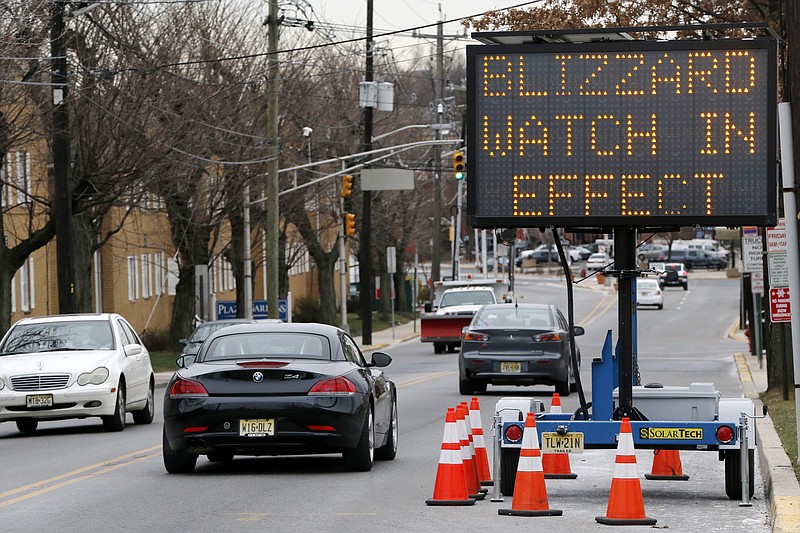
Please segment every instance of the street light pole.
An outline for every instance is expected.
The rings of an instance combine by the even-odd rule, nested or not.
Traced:
[[[75,300],[75,269],[72,257],[74,247],[72,217],[72,202],[69,183],[70,133],[69,112],[67,100],[68,84],[64,13],[65,2],[55,1],[52,6],[51,29],[52,80],[53,128],[52,151],[54,179],[54,195],[52,210],[56,228],[57,260],[58,308],[60,314],[76,313]]]
[[[269,55],[267,71],[268,75],[267,92],[268,97],[267,136],[268,142],[272,143],[273,151],[273,156],[267,164],[267,173],[266,196],[268,200],[266,223],[267,231],[267,293],[268,317],[272,319],[279,319],[279,244],[280,240],[279,217],[279,182],[278,178],[279,166],[278,158],[280,153],[278,133],[279,77],[280,72],[277,59],[279,31],[278,4],[277,0],[269,0],[268,35],[268,47]]]
[[[360,257],[359,261],[360,297],[362,328],[362,344],[367,346],[372,344],[372,285],[371,262],[371,191],[362,189],[362,216],[360,236]],[[367,0],[366,54],[365,83],[373,82],[373,0]],[[364,108],[364,151],[372,151],[373,108],[367,104]]]

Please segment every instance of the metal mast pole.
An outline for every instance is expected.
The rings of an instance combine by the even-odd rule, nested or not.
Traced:
[[[441,260],[441,223],[442,201],[442,149],[437,146],[435,159],[436,163],[436,168],[433,186],[434,190],[433,240],[431,276],[433,281],[441,280],[440,266]],[[437,71],[438,83],[434,85],[438,93],[436,96],[440,127],[436,132],[436,140],[440,140],[442,135],[441,126],[443,118],[444,106],[444,73],[443,50],[443,27],[440,5],[440,19],[437,25]]]
[[[268,50],[269,54],[267,74],[267,112],[267,137],[273,147],[271,160],[267,164],[267,173],[266,196],[268,201],[266,222],[267,244],[267,295],[268,317],[272,319],[279,319],[279,239],[280,235],[279,222],[279,191],[278,180],[280,144],[278,133],[278,111],[280,76],[277,58],[279,35],[278,0],[269,0],[268,30]]]

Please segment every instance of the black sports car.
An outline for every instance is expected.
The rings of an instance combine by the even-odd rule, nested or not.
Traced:
[[[207,455],[210,461],[229,461],[236,455],[265,455],[342,453],[346,470],[369,471],[375,459],[392,460],[396,454],[398,438],[396,385],[379,370],[392,362],[388,354],[375,352],[368,363],[351,336],[337,327],[320,324],[293,324],[253,324],[230,326],[211,334],[196,355],[181,356],[178,360],[179,369],[167,385],[164,400],[163,461],[169,473],[187,473],[194,470],[199,455]]]

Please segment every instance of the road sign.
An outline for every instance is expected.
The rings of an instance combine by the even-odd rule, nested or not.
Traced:
[[[784,218],[779,218],[778,225],[774,227],[766,229],[767,252],[787,252],[788,248],[786,231]]]
[[[789,287],[789,272],[786,252],[770,252],[767,257],[768,263],[769,285],[772,287]]]
[[[216,300],[217,320],[224,320],[236,318],[237,309],[237,305],[236,301],[230,301]],[[253,300],[253,318],[258,319],[264,319],[268,318],[267,300]],[[279,300],[279,318],[285,322],[288,320],[288,309],[286,300]]]
[[[774,288],[770,287],[770,320],[773,322],[787,322],[791,321],[791,314],[789,294],[789,288]]]
[[[763,245],[761,236],[755,235],[757,236],[745,236],[742,238],[743,260],[743,272],[758,272],[763,271],[763,260],[762,256],[763,252]]]
[[[764,276],[763,272],[751,272],[751,292],[754,294],[764,295]]]

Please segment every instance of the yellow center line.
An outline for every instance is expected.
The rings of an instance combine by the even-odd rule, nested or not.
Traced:
[[[612,295],[605,295],[603,299],[593,308],[583,320],[578,322],[581,326],[587,325],[593,322],[605,313],[616,301],[616,296]]]
[[[98,472],[111,471],[108,469],[115,469],[145,459],[157,456],[158,454],[147,455],[144,457],[141,455],[161,449],[161,445],[157,445],[152,447],[140,450],[105,461],[84,467],[14,489],[0,493],[0,499],[4,499],[19,493],[40,488],[51,483],[74,477],[89,471],[105,467],[105,469]],[[46,492],[56,487],[65,485],[70,483],[67,482],[43,489],[34,493]],[[4,507],[18,500],[10,500],[5,502],[0,503],[0,507]],[[76,479],[84,479],[93,475],[83,476]]]
[[[456,374],[456,372],[452,371],[446,371],[428,375],[413,379],[409,381],[404,382],[397,384],[397,388],[404,387],[414,385],[435,379]]]

